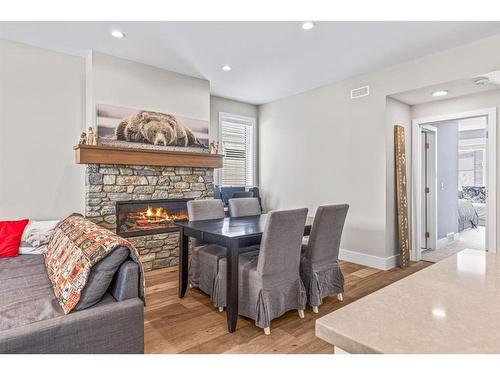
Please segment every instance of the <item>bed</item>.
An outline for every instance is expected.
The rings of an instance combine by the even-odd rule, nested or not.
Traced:
[[[473,203],[465,199],[459,199],[458,211],[459,217],[459,232],[460,232],[466,229],[472,228],[476,228],[479,224],[479,216],[476,209],[473,205]]]
[[[459,193],[459,205],[458,209],[459,217],[459,232],[469,228],[475,228],[478,226],[485,226],[486,222],[486,191],[485,187],[466,186],[462,186],[462,190]]]

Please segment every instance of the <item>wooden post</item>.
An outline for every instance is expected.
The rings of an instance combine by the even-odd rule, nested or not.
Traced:
[[[406,167],[405,136],[405,130],[403,126],[399,125],[395,125],[394,130],[394,153],[395,151],[396,185],[397,211],[398,229],[400,253],[400,267],[405,268],[409,266],[410,257],[409,238],[408,202],[407,188]]]

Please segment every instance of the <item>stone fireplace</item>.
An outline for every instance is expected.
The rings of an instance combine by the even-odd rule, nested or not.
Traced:
[[[144,166],[134,165],[99,164],[86,164],[86,183],[85,214],[88,219],[125,237],[135,245],[139,251],[145,270],[167,267],[178,264],[178,232],[173,224],[174,221],[187,219],[186,202],[190,199],[213,197],[213,168]]]

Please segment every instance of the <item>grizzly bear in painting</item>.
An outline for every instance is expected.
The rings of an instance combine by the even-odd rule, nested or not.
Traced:
[[[205,147],[196,137],[190,129],[182,124],[172,115],[146,111],[141,111],[131,116],[123,119],[118,125],[116,129],[116,136],[117,140],[132,142],[147,143],[163,146],[182,146],[180,147],[194,146]]]

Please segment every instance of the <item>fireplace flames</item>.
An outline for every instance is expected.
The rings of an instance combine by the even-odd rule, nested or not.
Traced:
[[[158,229],[173,226],[173,222],[179,221],[188,220],[188,216],[186,212],[174,212],[170,213],[162,207],[156,207],[148,206],[147,209],[141,211],[127,212],[122,220],[121,231],[124,232],[145,231]]]

